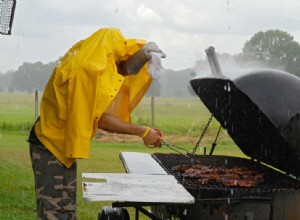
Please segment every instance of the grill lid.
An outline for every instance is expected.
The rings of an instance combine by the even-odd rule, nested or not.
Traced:
[[[297,77],[282,71],[272,70],[261,70],[249,72],[233,80],[224,77],[220,78],[198,78],[191,80],[192,87],[202,101],[243,152],[248,156],[263,162],[295,176],[300,176],[300,165],[299,167],[300,156],[300,79]]]

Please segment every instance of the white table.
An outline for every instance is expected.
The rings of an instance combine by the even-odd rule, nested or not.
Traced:
[[[96,182],[83,182],[83,198],[88,201],[110,201],[127,202],[150,203],[171,203],[190,204],[194,203],[194,199],[177,181],[172,175],[150,175],[138,174],[94,173],[85,173],[81,176],[85,179],[92,179]]]
[[[166,174],[166,172],[150,154],[133,152],[121,152],[120,157],[126,169],[127,173],[82,173],[82,179],[83,199],[86,201],[112,201],[112,207],[105,207],[101,210],[107,213],[103,215],[111,215],[112,212],[119,212],[125,207],[134,207],[136,211],[135,216],[135,220],[139,220],[139,211],[151,219],[157,220],[161,220],[161,218],[151,211],[145,209],[144,206],[150,206],[154,208],[167,205],[190,205],[195,203],[194,197],[180,184],[177,181],[174,176]]]
[[[157,203],[161,204],[165,203],[186,204],[192,204],[195,202],[193,196],[180,184],[177,181],[172,175],[168,175],[162,167],[152,158],[150,154],[133,152],[122,152],[120,156],[128,173],[82,173],[83,183],[82,182],[83,191],[83,199],[87,201],[107,201],[126,202],[149,203]]]

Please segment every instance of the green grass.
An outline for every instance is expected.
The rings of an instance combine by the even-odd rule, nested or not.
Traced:
[[[35,106],[34,102],[35,102],[34,94],[20,93],[0,93],[0,130],[28,130],[34,121],[35,113]]]
[[[1,200],[0,205],[0,219],[33,219],[33,215],[35,207],[35,204],[33,198],[34,189],[33,186],[33,179],[29,157],[28,147],[26,147],[26,136],[22,133],[13,133],[1,132],[0,135],[0,178],[1,182],[0,195]]]
[[[29,147],[26,141],[29,130],[34,120],[34,94],[14,93],[0,93],[0,206],[0,219],[9,219],[13,220],[18,219],[36,219],[36,213],[33,176],[29,154]],[[160,128],[164,131],[166,141],[184,148],[189,151],[192,151],[204,126],[209,118],[210,114],[197,98],[193,99],[185,99],[155,98],[155,126]],[[125,170],[119,157],[120,151],[149,152],[147,153],[162,152],[173,152],[165,147],[157,149],[149,149],[144,146],[141,141],[126,143],[103,143],[93,140],[91,144],[90,159],[78,160],[78,178],[77,211],[78,219],[97,219],[98,212],[104,205],[111,205],[111,202],[84,202],[82,198],[81,183],[81,174],[84,172],[124,173]],[[228,136],[225,131],[222,131],[214,154],[237,156],[244,156]],[[133,123],[139,123],[151,125],[151,113],[150,98],[145,98],[133,113]],[[214,119],[207,133],[204,137],[197,152],[202,154],[206,146],[208,153],[219,125]],[[133,208],[128,209],[133,217],[134,212]],[[140,216],[142,220],[147,218]]]

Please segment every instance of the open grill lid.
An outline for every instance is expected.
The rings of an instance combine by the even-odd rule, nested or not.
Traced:
[[[233,80],[223,77],[196,78],[191,80],[192,87],[202,101],[243,152],[248,156],[275,167],[290,174],[300,177],[300,90],[300,79],[297,77],[282,71],[272,70],[262,70],[258,71],[253,71]]]

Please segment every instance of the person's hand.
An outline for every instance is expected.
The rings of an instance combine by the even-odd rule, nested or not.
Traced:
[[[152,42],[150,42],[148,43],[141,48],[141,52],[142,50],[149,58],[150,60],[152,57],[151,53],[157,53],[161,54],[162,59],[163,58],[166,58],[166,54],[160,49],[159,48],[156,43]]]
[[[154,53],[156,53],[160,54],[161,59],[166,57],[166,54],[160,49],[159,48],[156,43],[152,42],[150,42],[145,45],[139,50],[135,53],[127,60],[126,65],[126,71],[129,75],[133,75],[137,74],[145,63],[152,59]]]
[[[157,147],[161,147],[162,143],[162,133],[159,129],[155,128],[148,128],[150,127],[146,128],[149,129],[145,136],[143,138],[144,143],[147,147],[152,148]]]

